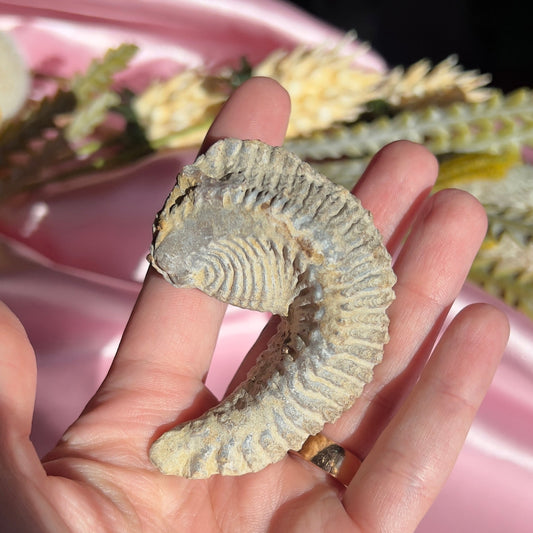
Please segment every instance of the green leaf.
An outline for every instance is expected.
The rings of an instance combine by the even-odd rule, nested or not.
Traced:
[[[59,89],[54,96],[45,98],[38,103],[31,107],[27,113],[21,117],[7,123],[6,127],[0,132],[0,164],[4,165],[8,154],[20,150],[24,150],[28,142],[32,139],[39,138],[46,129],[57,129],[56,119],[59,115],[70,112],[74,109],[76,102],[73,92]]]
[[[118,47],[107,51],[103,58],[95,59],[92,61],[85,74],[76,76],[73,80],[72,85],[72,90],[76,96],[77,101],[80,106],[87,105],[94,96],[109,90],[113,81],[114,75],[124,69],[138,50],[138,46],[131,44],[123,44]]]
[[[120,103],[120,99],[119,95],[113,92],[107,91],[96,96],[85,105],[78,109],[72,114],[72,118],[65,130],[65,136],[68,141],[72,143],[80,141],[90,135],[94,130],[98,126],[105,120],[110,109]]]
[[[250,78],[252,75],[253,68],[245,56],[240,57],[240,67],[231,72],[230,77],[230,84],[232,88],[237,88]]]

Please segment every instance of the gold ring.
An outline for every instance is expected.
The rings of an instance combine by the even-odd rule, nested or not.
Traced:
[[[311,436],[307,439],[300,450],[295,452],[298,456],[322,469],[342,483],[344,486],[348,486],[355,475],[361,464],[361,460],[356,456],[335,442],[329,439],[319,432],[317,435]]]

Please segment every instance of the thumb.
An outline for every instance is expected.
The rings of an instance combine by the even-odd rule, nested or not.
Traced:
[[[36,389],[36,362],[34,352],[22,325],[13,313],[0,301],[0,491],[0,507],[2,511],[2,531],[40,531],[66,532],[67,529],[48,499],[50,492],[46,483],[46,475],[35,450],[29,438],[33,413]]]
[[[23,326],[6,305],[0,302],[0,433],[2,437],[2,442],[6,442],[7,437],[28,438],[30,433],[36,390],[36,363],[34,353]]]

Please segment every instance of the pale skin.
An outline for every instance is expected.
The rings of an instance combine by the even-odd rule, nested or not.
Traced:
[[[436,159],[422,146],[400,141],[383,149],[370,165],[354,192],[371,213],[390,251],[394,254],[410,229],[409,236],[395,262],[396,299],[389,311],[391,339],[373,380],[357,403],[336,422],[323,431],[363,459],[362,465],[346,490],[317,468],[292,455],[259,472],[238,477],[215,476],[207,480],[191,480],[161,475],[149,461],[147,450],[155,438],[177,422],[196,417],[216,402],[204,382],[226,306],[196,290],[176,289],[150,270],[109,373],[100,389],[54,450],[41,463],[29,439],[36,383],[35,357],[21,324],[5,306],[0,308],[0,503],[3,531],[32,532],[247,532],[413,532],[440,491],[455,462],[476,411],[485,394],[509,336],[506,317],[492,306],[477,304],[464,309],[446,330],[428,361],[431,349],[446,313],[461,287],[486,230],[486,216],[476,200],[462,191],[445,190],[430,198],[428,194],[437,173]],[[252,79],[235,92],[212,126],[202,149],[221,137],[257,138],[273,145],[282,144],[290,107],[287,93],[271,79]],[[273,328],[269,326],[250,353],[235,381],[239,381]]]

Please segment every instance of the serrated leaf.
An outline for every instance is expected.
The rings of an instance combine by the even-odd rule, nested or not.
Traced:
[[[519,245],[524,247],[524,248],[533,244],[533,208],[523,209],[510,206],[503,208],[499,206],[491,205],[485,206],[488,219],[488,231],[485,246],[490,245],[490,241],[501,241],[504,236],[508,236]]]
[[[508,305],[522,312],[533,320],[533,276],[529,273],[518,271],[499,269],[498,261],[488,259],[479,253],[473,264],[468,277],[470,281],[478,285],[490,294],[503,301]]]
[[[129,44],[122,44],[118,47],[107,51],[103,58],[94,59],[85,74],[76,76],[73,80],[72,85],[72,90],[76,96],[77,101],[80,106],[86,105],[95,95],[108,91],[112,84],[114,75],[125,68],[138,49],[137,45]]]
[[[77,109],[72,115],[71,121],[66,128],[65,132],[65,136],[68,141],[74,143],[80,141],[91,134],[97,126],[99,126],[105,119],[109,110],[120,103],[120,97],[114,92],[107,91],[100,94],[83,106]]]

